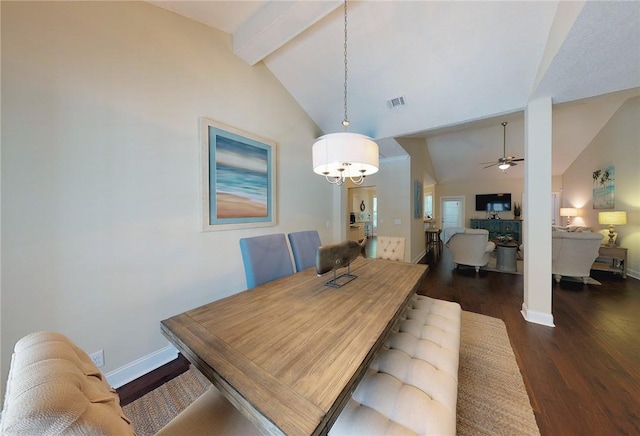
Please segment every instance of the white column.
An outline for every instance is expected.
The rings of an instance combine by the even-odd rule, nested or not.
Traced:
[[[528,322],[554,327],[552,311],[551,236],[552,211],[551,204],[552,174],[551,170],[552,140],[552,105],[551,98],[545,97],[528,102],[525,112],[525,151],[524,208],[526,212],[524,223],[525,244],[524,269],[524,299],[521,313]]]

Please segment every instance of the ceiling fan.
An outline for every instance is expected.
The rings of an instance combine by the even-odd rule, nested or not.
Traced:
[[[506,172],[506,170],[512,166],[518,165],[514,162],[524,161],[524,158],[517,159],[513,156],[506,156],[506,128],[507,122],[502,122],[503,130],[503,157],[499,158],[496,162],[484,162],[480,164],[490,164],[484,167],[485,168],[492,167],[498,165],[498,168]]]

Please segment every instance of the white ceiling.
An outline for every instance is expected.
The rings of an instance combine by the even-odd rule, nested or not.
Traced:
[[[629,96],[640,95],[640,1],[557,2],[553,1],[395,1],[348,1],[349,131],[366,134],[379,141],[381,158],[406,154],[399,144],[403,137],[425,138],[434,170],[433,178],[439,183],[486,177],[523,177],[524,162],[504,173],[494,167],[486,170],[479,162],[496,161],[502,154],[502,121],[507,121],[506,155],[524,157],[524,108],[531,99],[551,96],[554,102],[553,129],[553,175],[561,175]],[[321,129],[318,134],[340,131],[343,116],[344,20],[343,2],[333,0],[307,1],[153,1],[149,2],[233,35],[234,53],[251,65],[263,62]],[[407,105],[390,111],[386,101],[404,96]]]

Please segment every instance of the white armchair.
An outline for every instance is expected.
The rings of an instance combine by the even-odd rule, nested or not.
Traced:
[[[473,229],[465,228],[463,232],[453,234],[447,242],[446,245],[451,252],[453,263],[456,268],[458,264],[474,266],[477,273],[481,267],[485,266],[488,262],[490,254],[495,248],[495,243],[488,241],[488,231],[484,229]]]
[[[573,277],[581,277],[584,284],[586,284],[590,275],[591,266],[599,253],[599,248],[602,242],[603,238],[602,234],[593,232],[552,232],[552,271],[555,281],[559,283],[562,276]]]

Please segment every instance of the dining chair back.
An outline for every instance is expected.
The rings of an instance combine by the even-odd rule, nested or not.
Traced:
[[[309,231],[304,231],[289,233],[288,237],[291,247],[295,263],[296,271],[300,271],[312,267],[316,265],[316,256],[317,250],[321,245],[321,243],[318,232],[314,230],[307,230]]]
[[[405,251],[405,237],[377,236],[376,247],[376,258],[397,261],[404,261]]]
[[[285,235],[280,233],[240,239],[240,245],[245,272],[247,288],[251,289],[259,285],[293,273],[293,268],[290,254]]]

